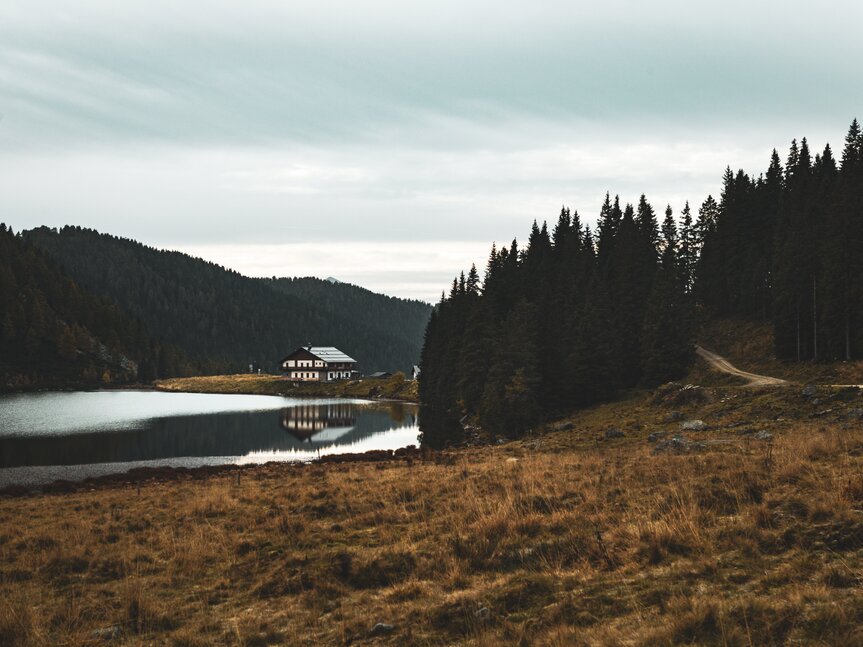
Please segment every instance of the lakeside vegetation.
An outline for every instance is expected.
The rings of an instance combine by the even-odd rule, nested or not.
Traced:
[[[427,452],[386,461],[298,465],[274,464],[235,471],[175,474],[175,478],[124,484],[85,484],[78,492],[0,499],[0,642],[7,645],[156,643],[181,646],[306,644],[477,645],[644,645],[863,644],[863,430],[856,418],[863,401],[858,391],[821,388],[806,396],[799,386],[768,389],[717,387],[698,389],[667,386],[620,402],[593,406],[524,440],[457,451]],[[689,445],[663,451],[648,437],[655,432],[682,433]],[[703,419],[706,431],[680,432],[681,420]]]
[[[385,379],[343,380],[317,383],[309,382],[291,382],[280,376],[249,374],[206,376],[158,380],[153,384],[157,390],[181,392],[272,395],[306,397],[333,397],[379,399],[392,399],[417,402],[417,385],[415,381],[407,380],[401,372],[390,377]]]

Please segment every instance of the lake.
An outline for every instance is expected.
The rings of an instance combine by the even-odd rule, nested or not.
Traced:
[[[336,399],[291,398],[275,396],[174,393],[148,391],[99,391],[85,392],[0,395],[0,487],[13,484],[36,485],[59,479],[76,480],[147,466],[197,467],[208,465],[261,463],[272,461],[303,461],[327,454],[398,448],[418,444],[417,406],[407,403]]]

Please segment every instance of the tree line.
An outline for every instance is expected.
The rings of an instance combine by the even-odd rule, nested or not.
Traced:
[[[863,357],[863,132],[855,119],[849,129],[838,162],[829,144],[813,156],[806,138],[792,142],[784,165],[774,149],[767,171],[754,178],[741,171],[725,170],[721,199],[716,217],[709,223],[697,269],[697,299],[716,314],[772,321],[777,357],[789,360],[850,360]]]
[[[726,170],[719,201],[708,195],[694,217],[688,201],[676,218],[669,205],[661,221],[644,195],[632,206],[606,194],[595,229],[583,224],[578,213],[563,207],[552,229],[534,222],[527,244],[521,248],[516,241],[500,249],[493,245],[482,280],[475,266],[455,279],[448,294],[443,294],[429,321],[421,354],[420,399],[426,410],[424,420],[447,420],[475,414],[484,425],[506,435],[517,435],[551,414],[609,399],[621,390],[638,384],[653,385],[684,376],[693,361],[694,315],[758,318],[773,321],[778,356],[789,359],[863,358],[863,137],[856,119],[849,129],[841,160],[837,165],[829,145],[812,159],[806,139],[793,143],[784,167],[774,149],[767,171],[754,180],[742,171]],[[435,425],[424,425],[424,440],[434,444]]]

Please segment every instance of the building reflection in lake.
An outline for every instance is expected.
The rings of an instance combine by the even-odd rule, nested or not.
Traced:
[[[237,456],[257,463],[272,460],[305,460],[317,454],[378,449],[394,449],[417,443],[418,411],[415,405],[398,402],[364,402],[340,400],[308,401],[285,399],[291,406],[260,410],[225,411],[133,418],[134,426],[118,422],[116,428],[72,429],[65,433],[16,431],[4,426],[0,415],[0,486],[23,482],[21,470],[25,470],[31,482],[61,478],[77,479],[96,472],[76,471],[73,466],[116,465],[119,472],[138,464],[192,467],[204,464],[234,463]],[[28,399],[32,420],[41,411],[55,413],[66,394],[52,395],[50,402],[42,403],[41,395],[28,396],[0,396],[0,413],[11,397]],[[135,393],[110,392],[114,411],[123,411],[124,399],[136,397]],[[192,397],[196,395],[147,392],[146,397]],[[84,397],[90,394],[69,394],[69,397]],[[109,469],[100,468],[98,473],[110,473]]]
[[[311,442],[313,436],[316,441],[326,440],[334,441],[351,431],[356,424],[355,405],[348,403],[331,403],[329,404],[305,404],[283,409],[281,413],[281,426],[299,440]]]

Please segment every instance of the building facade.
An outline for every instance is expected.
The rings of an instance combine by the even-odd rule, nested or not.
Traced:
[[[308,346],[299,348],[281,360],[280,366],[287,379],[294,381],[304,381],[326,382],[343,379],[349,379],[356,373],[357,362],[346,354],[334,347],[314,347]]]

